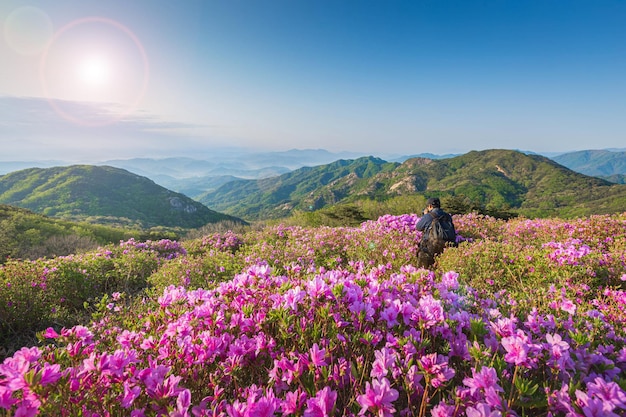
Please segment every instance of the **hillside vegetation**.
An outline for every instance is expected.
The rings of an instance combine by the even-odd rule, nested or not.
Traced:
[[[208,224],[227,220],[241,221],[230,216],[216,212],[182,194],[176,193],[156,184],[148,178],[142,177],[121,169],[104,166],[77,165],[68,167],[34,168],[13,172],[0,177],[0,203],[26,208],[38,213],[53,217],[70,220],[146,229],[154,227],[181,228],[198,228]]]
[[[460,245],[445,250],[431,271],[415,268],[415,249],[420,237],[417,215],[387,216],[352,227],[312,228],[278,225],[240,233],[216,233],[183,242],[130,240],[74,256],[25,262],[13,260],[0,267],[0,417],[11,416],[305,416],[622,416],[626,408],[626,221],[625,213],[572,219],[500,219],[472,214],[454,216]]]
[[[605,213],[617,213],[626,210],[626,186],[577,173],[545,157],[507,150],[471,151],[458,157],[436,160],[424,158],[412,158],[401,164],[387,162],[377,158],[367,157],[351,160],[341,160],[331,164],[310,168],[303,168],[277,177],[260,180],[232,181],[201,197],[200,201],[217,210],[246,219],[282,218],[298,211],[309,212],[340,203],[362,204],[366,201],[388,202],[398,198],[415,200],[414,209],[423,202],[425,197],[438,196],[460,213],[472,211],[473,208],[481,208],[488,213],[501,213],[505,217],[520,215],[531,217],[561,216],[566,217]]]
[[[160,230],[144,230],[96,225],[84,222],[75,222],[55,219],[24,209],[0,204],[0,265],[8,259],[36,259],[42,257],[49,257],[62,256],[92,250],[100,246],[134,238],[143,240],[150,239],[176,238],[180,236],[172,231]]]

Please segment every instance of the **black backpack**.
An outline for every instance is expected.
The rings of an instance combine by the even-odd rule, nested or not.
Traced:
[[[436,216],[430,212],[427,214],[431,215],[432,219],[431,223],[426,231],[428,237],[427,239],[427,243],[430,253],[434,255],[442,252],[445,247],[452,246],[456,246],[456,231],[450,215],[446,213],[439,216]]]

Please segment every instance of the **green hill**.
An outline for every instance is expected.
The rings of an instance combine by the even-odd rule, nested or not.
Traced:
[[[211,210],[202,204],[158,185],[149,179],[121,169],[105,166],[74,165],[69,167],[35,168],[13,172],[0,177],[0,203],[26,208],[48,216],[70,220],[144,228],[158,227],[177,228],[198,228],[207,224],[227,220],[241,222],[241,220]]]
[[[384,201],[400,196],[439,196],[450,202],[460,199],[490,208],[494,211],[503,211],[532,217],[561,216],[565,217],[626,211],[626,186],[577,173],[545,157],[508,150],[473,151],[453,158],[437,160],[422,158],[410,159],[401,164],[388,162],[372,157],[338,161],[331,164],[310,168],[303,168],[281,176],[263,180],[235,181],[225,185],[199,199],[206,205],[229,214],[249,219],[277,218],[289,215],[295,210],[316,210],[333,204],[353,202],[365,199]]]
[[[353,193],[362,179],[368,179],[379,173],[392,171],[400,164],[387,162],[381,159],[372,157],[365,157],[354,160],[339,160],[330,164],[313,167],[306,167],[275,177],[258,180],[240,180],[227,183],[217,189],[198,198],[202,202],[218,211],[234,213],[239,217],[250,219],[277,218],[287,216],[295,209],[316,209],[342,201]]]

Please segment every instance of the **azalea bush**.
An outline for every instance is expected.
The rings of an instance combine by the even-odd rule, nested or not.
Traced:
[[[148,286],[148,278],[166,262],[186,253],[181,244],[170,240],[139,242],[132,239],[83,254],[31,261],[23,261],[11,260],[0,268],[0,345],[9,350],[25,340],[33,340],[35,332],[46,326],[72,325],[89,316],[90,309],[85,308],[86,304],[97,302],[103,295],[115,292],[137,293]]]
[[[116,281],[116,286],[91,285],[102,295],[90,322],[66,327],[53,324],[39,329],[42,343],[17,350],[0,364],[0,415],[91,416],[320,416],[342,415],[409,416],[617,416],[626,414],[626,217],[617,215],[570,220],[498,220],[485,216],[455,216],[460,247],[445,249],[433,271],[415,268],[415,249],[421,234],[415,230],[417,215],[388,216],[351,228],[276,226],[243,234],[216,234],[186,242],[130,243],[116,248],[125,262],[113,269],[84,265],[96,282]],[[46,309],[45,288],[31,286],[33,300]],[[134,277],[151,289],[147,292],[126,291]],[[35,264],[23,263],[22,277],[40,273]],[[26,283],[16,292],[26,300],[29,294]],[[56,275],[48,270],[48,284]],[[53,265],[40,260],[42,269]],[[11,271],[21,272],[17,262]]]

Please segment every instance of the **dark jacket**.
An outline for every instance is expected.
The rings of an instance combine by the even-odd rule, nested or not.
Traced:
[[[428,229],[428,228],[432,222],[433,218],[431,214],[436,217],[440,217],[448,214],[440,208],[436,207],[428,213],[424,214],[420,219],[416,225],[416,230],[423,232]],[[422,239],[422,241],[426,240],[429,237],[425,234]]]

